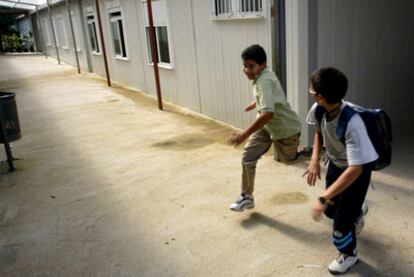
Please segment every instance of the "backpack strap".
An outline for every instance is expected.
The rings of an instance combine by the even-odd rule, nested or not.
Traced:
[[[338,120],[338,125],[336,131],[336,133],[338,137],[343,144],[345,144],[345,135],[347,128],[347,126],[352,117],[358,112],[350,106],[348,105],[346,105],[342,110],[341,114]]]
[[[320,130],[323,117],[325,115],[326,111],[327,110],[323,107],[319,105],[318,105],[315,110],[315,117],[317,122],[317,126],[319,130]]]

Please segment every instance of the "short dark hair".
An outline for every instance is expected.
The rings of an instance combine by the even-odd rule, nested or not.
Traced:
[[[242,52],[241,56],[243,60],[252,60],[259,64],[261,64],[266,63],[267,59],[265,50],[260,45],[256,44],[255,44],[248,47]]]
[[[345,97],[348,87],[348,82],[347,78],[344,73],[337,69],[332,67],[323,67],[318,69],[312,73],[310,78],[313,90],[318,94],[322,96],[326,99],[328,103],[332,104],[341,102],[341,100]]]

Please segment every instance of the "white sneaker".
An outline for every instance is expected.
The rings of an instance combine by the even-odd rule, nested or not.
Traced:
[[[251,209],[255,206],[253,197],[248,195],[242,194],[235,202],[231,204],[229,208],[234,211],[241,212],[245,210],[246,209]]]
[[[356,221],[355,226],[355,231],[356,235],[360,234],[363,229],[365,223],[364,221],[364,217],[368,212],[368,205],[366,205],[365,202],[362,206],[361,210],[361,214],[360,215]]]
[[[329,272],[334,275],[342,274],[346,272],[354,265],[359,261],[358,256],[356,250],[354,250],[354,256],[349,255],[342,253],[339,254],[337,258],[336,258],[329,264],[328,269]]]

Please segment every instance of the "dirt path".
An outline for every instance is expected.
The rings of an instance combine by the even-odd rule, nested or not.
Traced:
[[[336,253],[331,243],[331,225],[327,218],[316,224],[310,217],[310,209],[321,188],[308,188],[301,176],[306,166],[305,160],[289,167],[276,163],[269,154],[260,161],[257,174],[256,206],[254,210],[240,214],[229,211],[228,206],[239,193],[241,148],[227,147],[224,142],[233,129],[167,104],[166,112],[158,111],[154,100],[139,93],[119,88],[107,88],[104,81],[89,74],[77,75],[75,69],[67,65],[57,66],[53,60],[40,57],[0,57],[0,89],[16,92],[23,138],[13,143],[13,154],[24,159],[16,162],[17,172],[6,174],[6,163],[1,163],[0,189],[0,276],[329,276],[325,268]],[[370,189],[367,201],[370,209],[359,243],[361,259],[359,265],[352,269],[349,276],[412,276],[414,271],[413,182],[413,164],[412,135],[397,138],[394,167],[374,175],[375,190]],[[0,159],[6,159],[2,150]]]

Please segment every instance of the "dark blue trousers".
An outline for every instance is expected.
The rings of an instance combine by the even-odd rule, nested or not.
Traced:
[[[333,220],[333,242],[338,251],[345,254],[352,255],[356,246],[355,223],[361,213],[361,208],[366,196],[367,191],[370,183],[372,168],[373,167],[369,164],[363,166],[362,174],[344,191],[332,199],[336,203],[332,206],[328,206],[325,211],[325,215]],[[334,165],[333,162],[329,162],[326,178],[326,188],[333,184],[345,170]]]

